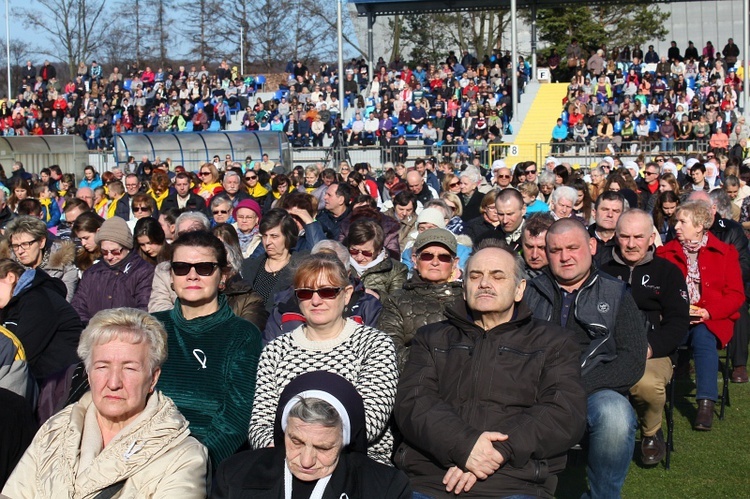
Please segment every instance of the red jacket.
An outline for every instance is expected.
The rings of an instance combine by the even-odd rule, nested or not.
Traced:
[[[734,246],[722,242],[709,232],[707,245],[698,251],[698,261],[701,277],[701,298],[696,306],[704,308],[710,313],[710,319],[705,322],[706,326],[721,342],[724,347],[732,338],[735,320],[739,317],[739,309],[744,303],[745,299],[738,253]],[[679,241],[675,239],[657,249],[656,254],[677,265],[685,277],[687,274],[687,261]]]

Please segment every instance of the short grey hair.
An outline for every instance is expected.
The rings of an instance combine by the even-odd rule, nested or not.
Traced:
[[[565,199],[571,201],[571,203],[575,204],[577,200],[578,196],[577,191],[573,187],[567,186],[558,186],[552,193],[550,199],[550,204],[555,204],[561,199]]]
[[[723,218],[728,219],[732,219],[732,202],[727,193],[721,189],[714,189],[709,193],[712,203],[716,208],[717,213]]]
[[[478,169],[474,167],[467,167],[459,176],[459,178],[466,178],[470,181],[474,183],[479,183],[481,180],[481,175]]]
[[[423,207],[425,209],[433,207],[438,208],[442,210],[444,214],[444,218],[448,219],[452,218],[453,214],[452,209],[448,207],[447,203],[442,199],[433,199],[426,202]]]
[[[192,230],[201,230],[210,231],[210,222],[206,216],[206,215],[200,212],[195,211],[193,212],[185,212],[179,215],[175,221],[176,231],[184,223],[189,222],[193,224],[197,224],[201,227]]]
[[[48,237],[48,231],[45,222],[35,217],[27,215],[22,215],[11,220],[5,227],[5,235],[10,242],[12,236],[19,234],[26,233],[32,236],[36,241]]]
[[[99,312],[92,317],[87,327],[82,332],[77,350],[78,355],[84,363],[88,372],[91,368],[93,348],[98,345],[102,345],[117,340],[135,344],[146,343],[149,349],[149,368],[152,372],[163,365],[167,357],[167,334],[162,323],[146,312],[138,309],[122,307],[124,308],[105,309]]]
[[[225,204],[229,205],[230,209],[229,210],[231,215],[232,202],[227,198],[220,196],[214,196],[211,201],[210,206],[211,210]]]
[[[544,171],[539,175],[539,179],[538,184],[541,185],[554,185],[555,183],[555,179],[556,177],[554,173],[549,171]]]
[[[288,414],[288,418],[296,418],[307,424],[315,424],[330,428],[334,428],[338,429],[340,434],[343,430],[343,421],[340,415],[334,407],[325,400],[313,397],[306,397],[298,396],[296,401],[292,406]]]
[[[311,250],[311,254],[326,253],[332,253],[342,262],[348,274],[351,268],[350,255],[348,249],[338,241],[325,239],[315,244]]]
[[[240,176],[236,171],[232,170],[229,170],[224,173],[224,179],[222,180],[227,180],[227,179],[235,176],[239,178],[240,178]]]
[[[490,237],[482,240],[474,247],[474,251],[467,261],[465,267],[467,271],[470,267],[470,263],[475,259],[477,254],[483,249],[494,248],[504,251],[510,255],[513,259],[514,264],[513,269],[514,283],[517,287],[525,277],[525,261],[503,240],[498,238]],[[469,280],[464,280],[464,287],[468,281]]]

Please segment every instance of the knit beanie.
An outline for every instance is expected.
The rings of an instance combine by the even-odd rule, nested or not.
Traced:
[[[259,225],[262,218],[262,211],[260,205],[255,201],[251,199],[245,199],[240,201],[234,209],[232,215],[235,220],[237,220],[237,213],[240,208],[245,208],[249,209],[254,212],[257,216]]]
[[[421,223],[430,223],[434,225],[439,228],[446,228],[446,223],[443,211],[438,208],[434,208],[430,207],[422,210],[418,216],[416,224],[417,228]]]
[[[133,249],[133,236],[126,222],[123,218],[116,216],[111,218],[104,221],[104,222],[96,234],[95,239],[96,243],[99,244],[103,241],[109,241],[117,243],[128,249]]]

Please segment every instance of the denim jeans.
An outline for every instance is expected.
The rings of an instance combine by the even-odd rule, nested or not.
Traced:
[[[717,375],[719,359],[717,339],[708,329],[703,323],[690,328],[686,340],[686,344],[692,347],[695,366],[696,384],[696,400],[706,399],[714,401],[718,401],[718,388]]]
[[[602,390],[587,396],[587,426],[589,441],[587,472],[590,490],[581,497],[594,499],[601,498],[612,499],[619,498],[633,454],[637,421],[634,409],[626,397],[612,390]]]

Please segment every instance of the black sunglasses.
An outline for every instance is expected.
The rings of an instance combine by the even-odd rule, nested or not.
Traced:
[[[151,208],[146,206],[135,206],[131,208],[134,213],[137,212],[147,212],[151,211]]]
[[[180,262],[172,262],[171,266],[173,273],[177,276],[185,276],[189,274],[191,269],[195,269],[196,273],[200,276],[211,276],[219,266],[217,262],[200,262],[196,263]]]
[[[259,178],[256,176],[247,176],[243,178],[245,178],[245,180],[253,180]]]
[[[453,257],[449,254],[436,254],[429,252],[421,252],[418,256],[419,259],[424,262],[429,262],[433,261],[436,256],[440,263],[449,263],[453,261]]]
[[[298,300],[303,301],[311,300],[316,292],[320,298],[326,300],[330,300],[336,298],[344,288],[338,287],[325,287],[317,289],[303,288],[295,289],[295,293]]]
[[[227,210],[214,210],[211,212],[215,215],[220,214],[227,214],[230,212]]]

